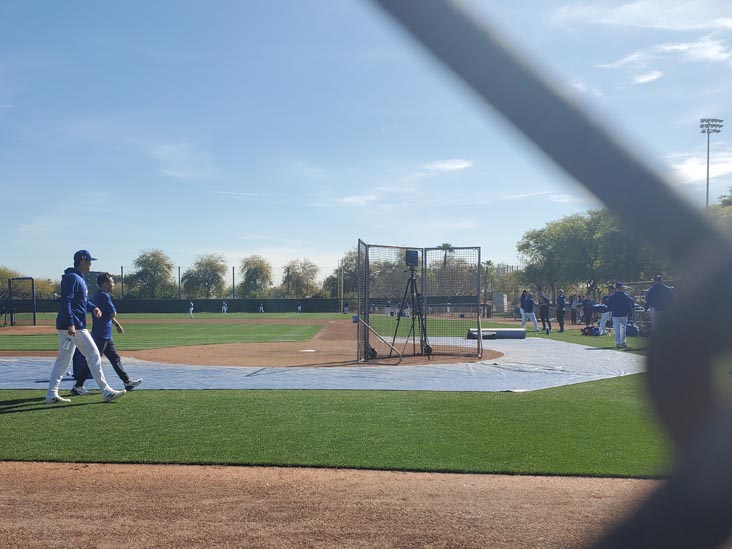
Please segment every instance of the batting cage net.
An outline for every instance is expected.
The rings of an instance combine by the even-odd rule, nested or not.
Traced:
[[[480,247],[418,248],[368,244],[358,240],[358,360],[362,362],[372,360],[401,360],[401,356],[433,355],[480,356],[482,352],[481,338],[468,339],[468,330],[479,329],[479,287]]]
[[[35,286],[34,279],[30,277],[20,277],[16,278],[9,278],[6,297],[0,304],[1,322],[12,326],[19,325],[36,325],[37,320]]]

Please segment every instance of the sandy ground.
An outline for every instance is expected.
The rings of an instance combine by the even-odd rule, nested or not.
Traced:
[[[584,546],[635,508],[660,481],[649,480],[409,473],[323,469],[0,462],[0,545],[7,547],[420,547],[553,547]],[[287,366],[354,363],[354,325],[346,321],[330,322],[311,342],[201,346],[121,353],[143,359],[182,364],[246,366],[252,365]],[[19,333],[53,333],[53,326],[19,327]],[[404,367],[425,360],[402,361]],[[501,355],[489,350],[483,359]],[[302,353],[301,349],[314,349],[316,353]],[[435,363],[449,361],[439,356]]]
[[[546,477],[436,474],[319,469],[191,466],[73,464],[0,462],[0,538],[3,547],[148,547],[167,548],[190,547],[416,547],[451,548],[470,547],[580,547],[591,543],[605,528],[618,522],[658,485],[659,481]]]

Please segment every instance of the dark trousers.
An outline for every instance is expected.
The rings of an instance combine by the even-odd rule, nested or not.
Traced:
[[[122,364],[121,358],[117,352],[113,339],[106,339],[96,336],[92,337],[101,355],[105,356],[110,362],[116,373],[125,384],[129,382],[129,377]],[[76,380],[76,385],[81,386],[85,380],[92,377],[86,360],[81,353],[74,353],[74,376]]]
[[[564,331],[564,317],[565,311],[563,310],[561,311],[557,311],[557,320],[559,325],[559,329],[560,331]]]
[[[576,308],[572,308],[571,311],[571,322],[572,324],[576,324],[577,322],[577,310]]]
[[[540,320],[542,324],[542,331],[546,331],[547,329],[551,330],[551,321],[550,321],[548,308],[540,307]]]

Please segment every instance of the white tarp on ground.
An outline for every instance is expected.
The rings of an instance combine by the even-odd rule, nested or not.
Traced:
[[[139,389],[334,389],[379,390],[468,391],[529,391],[645,372],[645,358],[631,353],[589,347],[537,337],[521,340],[490,340],[485,347],[504,353],[503,357],[494,360],[461,364],[439,364],[439,356],[434,359],[434,364],[419,366],[380,366],[267,368],[171,365],[144,361],[122,356],[125,367],[132,377],[144,377],[144,382]],[[51,357],[0,357],[0,389],[46,389],[53,361]],[[121,388],[121,383],[109,364],[103,359],[105,374],[112,387]],[[63,391],[72,387],[71,378],[65,378],[61,385]],[[86,382],[87,388],[95,388],[93,380]]]

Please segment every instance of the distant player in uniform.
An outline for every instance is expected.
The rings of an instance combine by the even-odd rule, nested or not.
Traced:
[[[676,295],[672,287],[665,284],[661,275],[656,275],[654,284],[647,292],[645,308],[650,311],[652,328],[656,328],[661,317],[665,312],[676,300]]]
[[[301,302],[298,301],[297,306],[297,313],[300,314],[302,313],[302,307]]]
[[[189,318],[193,318],[193,315],[194,305],[193,301],[190,301],[188,310]]]
[[[258,312],[260,313],[264,313],[264,309],[263,304],[264,303],[260,302]]]
[[[224,300],[222,303],[222,305],[221,310],[222,314],[227,314],[228,310],[228,306],[226,301]]]
[[[105,355],[112,365],[116,373],[124,384],[126,391],[130,391],[142,383],[143,378],[135,379],[131,378],[123,367],[121,358],[116,349],[115,343],[112,337],[112,326],[114,325],[119,334],[125,334],[124,329],[116,317],[116,311],[111,294],[115,284],[113,277],[108,272],[98,275],[97,282],[99,288],[92,299],[102,313],[100,317],[94,317],[91,335],[100,354]],[[82,355],[74,353],[74,373],[76,381],[70,392],[74,396],[88,395],[88,391],[83,386],[84,382],[89,376],[88,364]]]
[[[126,391],[116,391],[107,383],[101,366],[101,356],[91,336],[86,328],[86,313],[91,311],[95,317],[100,317],[102,313],[95,303],[88,300],[88,290],[83,274],[90,272],[93,258],[88,250],[79,250],[74,255],[74,267],[66,269],[62,278],[56,327],[59,340],[58,354],[50,375],[49,385],[44,402],[48,404],[64,402],[70,402],[70,399],[61,397],[58,392],[60,383],[64,373],[71,363],[73,354],[77,347],[86,358],[94,378],[102,393],[104,402],[110,402],[124,395]]]
[[[624,291],[622,282],[617,282],[615,286],[615,291],[608,299],[608,306],[611,311],[616,344],[616,348],[627,348],[626,337],[626,329],[629,317],[632,317],[634,309],[634,300]]]

